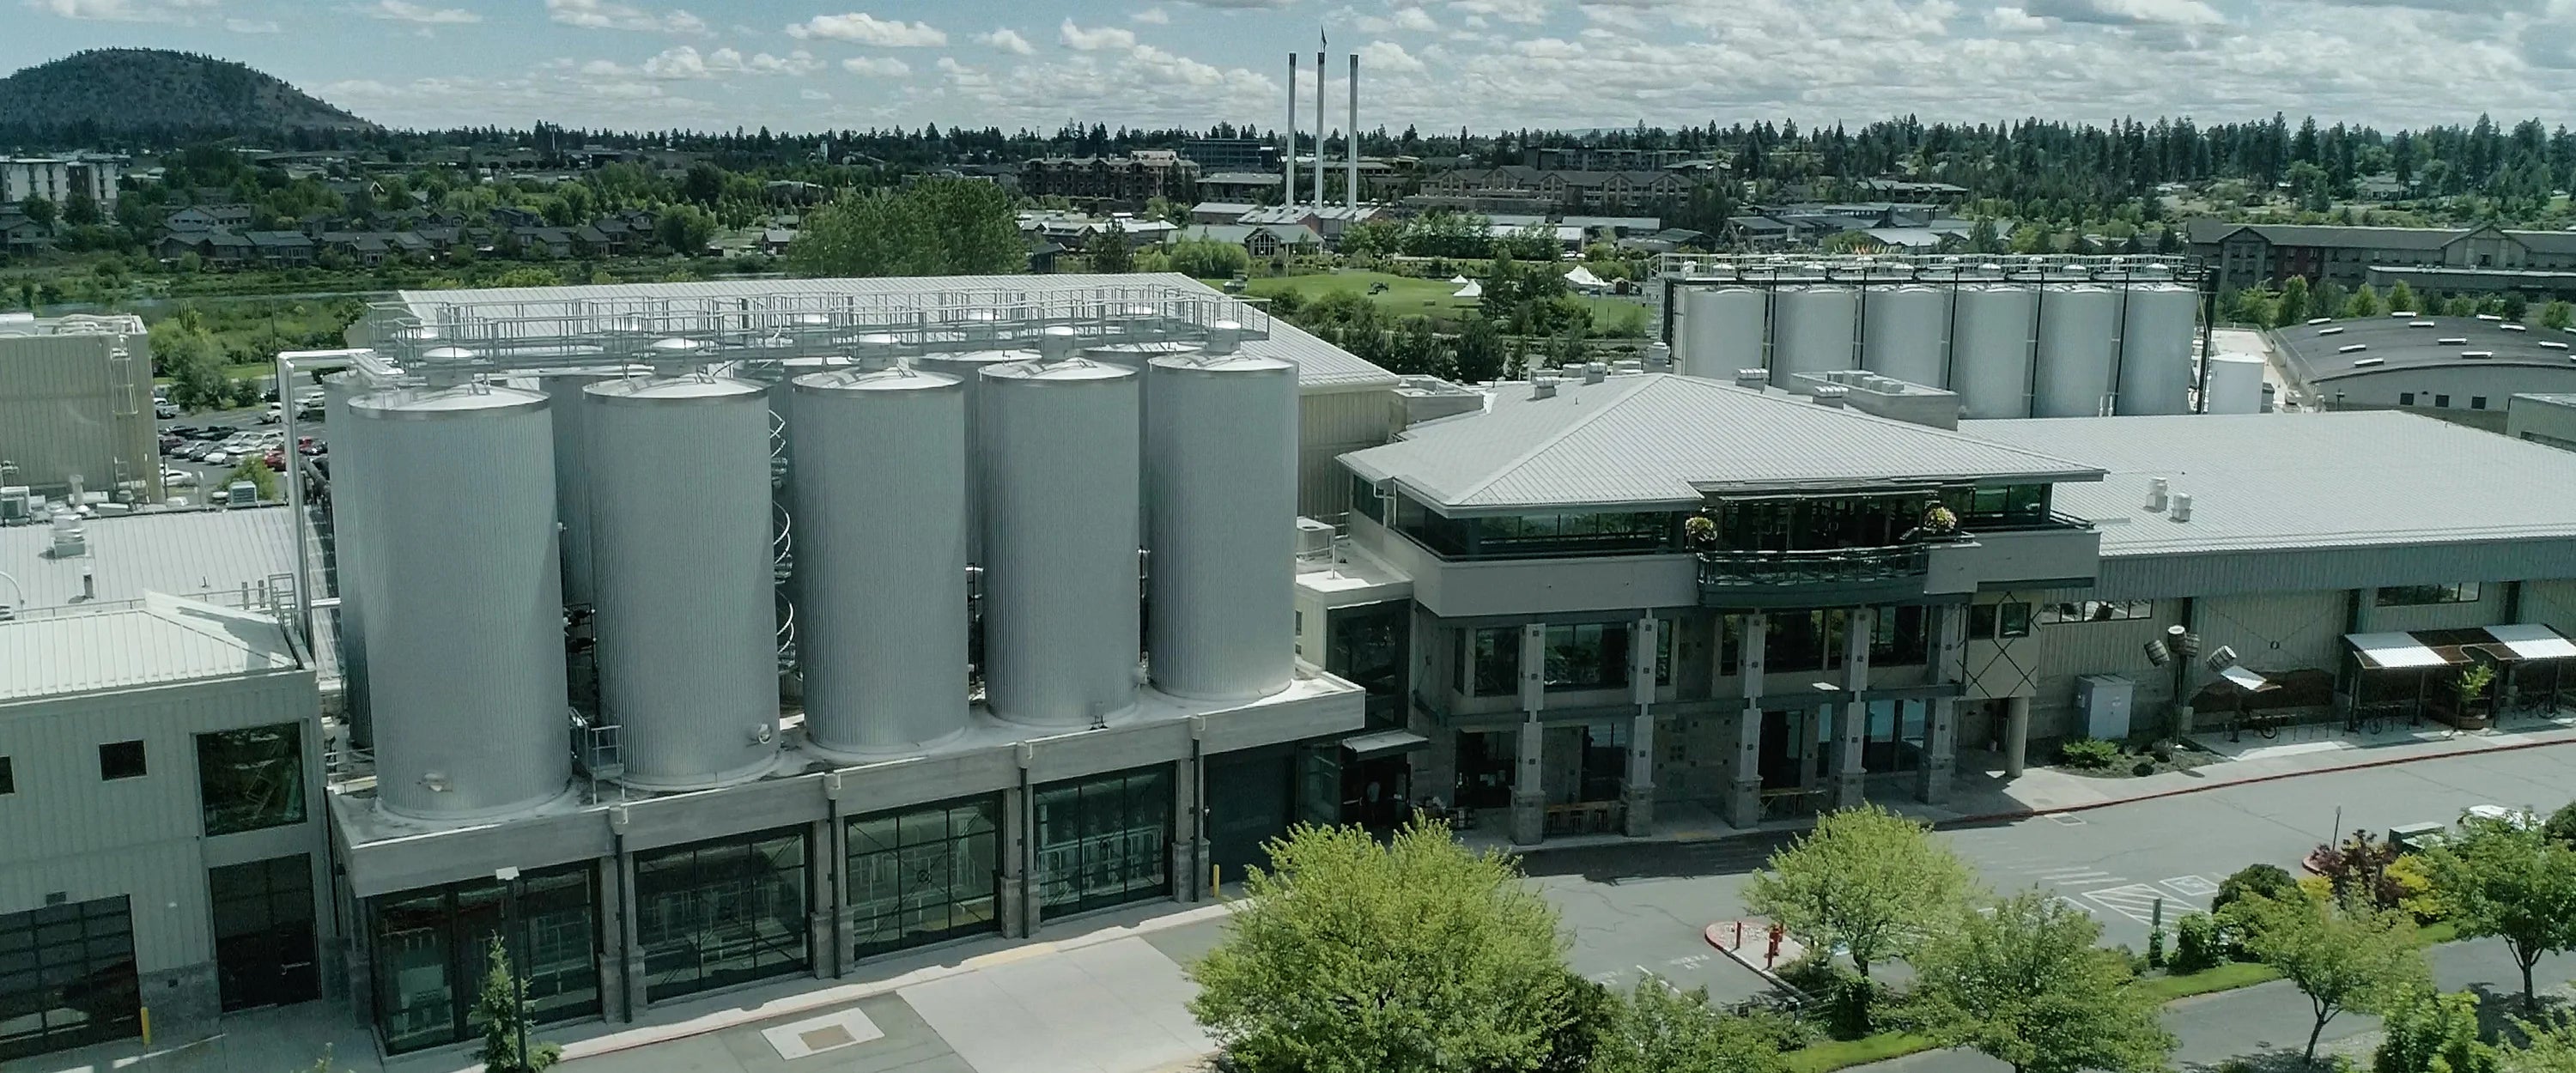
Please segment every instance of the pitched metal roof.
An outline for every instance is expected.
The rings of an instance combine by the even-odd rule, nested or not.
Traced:
[[[2458,544],[2576,539],[2576,454],[2422,416],[2393,411],[2344,411],[2323,413],[1998,420],[1968,423],[1983,438],[2083,461],[2110,472],[2101,484],[2058,487],[2054,508],[2096,522],[2105,558],[2211,552]],[[2194,500],[2188,523],[2144,509],[2150,480],[2161,476]]]
[[[2576,333],[2533,326],[2506,327],[2507,322],[2469,317],[2431,316],[2381,316],[2293,326],[2273,331],[2293,375],[2311,385],[2392,372],[2432,368],[2485,369],[2500,366],[2538,367],[2576,374]],[[2537,388],[2550,386],[2545,378],[2528,385]],[[2464,359],[2464,352],[2485,355]]]
[[[1346,467],[1370,480],[1394,480],[1428,503],[1468,513],[1597,506],[1686,508],[1714,495],[1957,482],[2095,481],[2102,471],[2039,451],[1815,403],[1806,398],[1671,373],[1611,376],[1600,383],[1561,382],[1553,398],[1535,399],[1528,384],[1501,384],[1484,410],[1416,425],[1395,443],[1340,456]]]
[[[296,669],[299,661],[283,627],[269,617],[154,593],[138,604],[106,610],[0,621],[0,703]]]
[[[132,601],[154,592],[235,602],[273,575],[294,575],[295,533],[290,511],[281,505],[220,511],[189,511],[92,518],[85,522],[87,553],[69,558],[54,558],[50,526],[38,525],[0,528],[0,572],[12,576],[26,592],[23,606],[41,608],[64,607],[83,601],[83,571],[91,573],[97,602]],[[12,593],[0,589],[0,598],[16,602]]]
[[[520,306],[531,310],[545,303],[591,300],[706,297],[731,298],[787,293],[871,295],[916,295],[933,300],[943,293],[1014,289],[1036,297],[1051,293],[1121,286],[1173,286],[1218,293],[1199,281],[1177,273],[1051,274],[982,276],[727,280],[677,283],[597,284],[537,288],[496,288],[399,292],[398,299],[424,320],[435,320],[434,309],[488,304]],[[1268,339],[1243,340],[1239,351],[1249,356],[1277,358],[1297,365],[1301,389],[1333,391],[1395,386],[1398,376],[1274,317]]]

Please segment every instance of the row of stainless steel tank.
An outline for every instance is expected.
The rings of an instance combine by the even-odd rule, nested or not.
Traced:
[[[1679,285],[1672,332],[1678,370],[1691,375],[1730,380],[1742,369],[1768,369],[1774,386],[1791,386],[1797,375],[1858,368],[1918,384],[1955,391],[1969,418],[2094,416],[2100,414],[2176,414],[2188,412],[2199,296],[2189,285],[2168,281],[2003,281],[1872,284],[1784,280],[1777,282]]]
[[[629,376],[608,369],[548,376],[540,391],[477,383],[430,388],[333,381],[335,532],[353,684],[370,719],[381,807],[414,818],[473,819],[532,807],[564,793],[569,781],[564,605],[593,606],[603,717],[619,726],[623,781],[647,791],[704,788],[760,777],[781,755],[772,454],[792,456],[799,665],[808,745],[827,756],[898,755],[968,729],[970,566],[981,568],[986,707],[999,719],[1047,729],[1088,727],[1136,703],[1141,639],[1156,690],[1176,697],[1248,701],[1290,682],[1296,399],[1293,365],[1226,352],[1130,347],[1080,357],[1009,350],[924,356],[905,366],[865,362],[788,377],[788,391],[703,372]],[[1140,638],[1140,547],[1150,546],[1151,637]]]

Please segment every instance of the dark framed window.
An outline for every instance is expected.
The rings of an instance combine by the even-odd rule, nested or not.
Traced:
[[[2447,408],[2450,404],[2450,396],[2446,394],[2436,394],[2434,397],[2434,406],[2437,408]]]
[[[148,774],[144,742],[139,739],[120,742],[103,744],[98,747],[100,776],[103,781],[142,777]]]
[[[1872,700],[1865,705],[1863,748],[1863,768],[1870,774],[1912,771],[1922,766],[1929,702],[1922,700]]]
[[[1997,637],[2003,639],[2022,638],[2030,636],[2032,625],[2032,605],[2026,602],[2006,602],[1996,605],[1998,618]]]
[[[1117,773],[1044,785],[1035,792],[1034,808],[1042,917],[1078,913],[1168,895],[1171,881],[1168,850],[1174,806],[1171,767],[1159,765]]]
[[[2415,392],[2401,392],[2399,398],[2399,404],[2402,406],[2415,406],[2417,397]]]
[[[0,756],[0,795],[14,794],[16,790],[11,759],[5,756]]]
[[[367,934],[373,953],[375,1020],[389,1053],[402,1053],[473,1038],[485,1022],[473,1006],[489,966],[490,944],[498,937],[528,980],[531,1017],[542,1024],[599,1013],[597,888],[590,864],[571,864],[520,875],[515,922],[506,915],[511,900],[503,882],[487,878],[370,899]]]
[[[2142,620],[2154,617],[2154,600],[2099,601],[2088,600],[2041,604],[2038,610],[2038,623],[2047,625]]]
[[[1969,606],[1967,617],[1967,640],[1996,640],[1998,618],[1997,605],[1989,604],[1978,604]]]
[[[1483,696],[1515,695],[1519,687],[1520,627],[1487,627],[1474,629],[1462,634],[1462,665],[1465,675],[1465,684],[1472,686],[1472,695]]]
[[[2470,400],[2470,408],[2474,410],[2485,410],[2488,406],[2488,397],[2484,396],[2472,396]]]
[[[307,819],[299,724],[287,723],[196,735],[201,811],[205,834],[212,836],[300,823]]]
[[[18,1058],[136,1035],[139,1030],[139,996],[129,902],[125,895],[92,901],[48,906],[23,912],[0,914],[0,1014],[0,1059]]]
[[[802,971],[810,966],[806,835],[801,829],[785,829],[661,850],[636,857],[637,938],[645,956],[647,1001],[656,1001]]]
[[[996,795],[851,818],[848,824],[847,874],[852,914],[854,955],[864,957],[998,929],[999,837],[1002,803]]]
[[[2374,605],[2381,607],[2413,606],[2478,602],[2481,598],[2481,583],[2473,581],[2443,584],[2392,586],[2377,588],[2374,598]]]
[[[1774,612],[1766,616],[1766,635],[1764,649],[1765,673],[1821,671],[1838,668],[1844,655],[1848,616],[1846,609]]]
[[[1881,607],[1874,616],[1870,657],[1873,666],[1912,666],[1926,664],[1929,659],[1926,608],[1910,606]]]
[[[1375,521],[1383,522],[1383,508],[1376,487],[1372,482],[1354,475],[1352,479],[1351,492],[1352,509],[1363,516]]]
[[[1624,689],[1629,683],[1629,626],[1625,623],[1588,623],[1550,626],[1546,629],[1545,689],[1551,690]]]

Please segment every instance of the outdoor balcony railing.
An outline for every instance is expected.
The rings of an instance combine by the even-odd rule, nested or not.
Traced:
[[[1709,550],[1698,553],[1700,586],[1704,593],[1759,588],[1865,585],[1920,579],[1928,572],[1928,544],[1802,551],[1757,551]]]

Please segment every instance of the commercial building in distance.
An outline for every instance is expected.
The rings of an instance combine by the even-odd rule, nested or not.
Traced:
[[[129,315],[75,315],[53,318],[0,314],[0,488],[34,489],[39,494],[60,497],[75,483],[104,500],[121,495],[126,502],[158,502],[162,495],[158,447],[155,436],[149,340],[140,317]]]
[[[1200,165],[1170,150],[1138,150],[1121,157],[1055,157],[1026,160],[1019,172],[1019,188],[1027,196],[1062,196],[1082,207],[1141,209],[1149,198],[1159,198],[1182,205],[1198,202]]]
[[[2294,397],[2304,406],[2323,409],[2404,408],[2494,431],[2504,428],[2506,399],[2517,394],[2576,391],[2576,333],[2508,322],[2493,316],[2457,317],[2401,314],[2298,325],[2269,332]]]
[[[2198,218],[2185,226],[2192,251],[2217,276],[2222,291],[2276,285],[2293,276],[2349,288],[2372,285],[2385,290],[2402,280],[2418,291],[2429,288],[2445,292],[2519,292],[2538,297],[2576,296],[2576,232],[2507,230],[2491,226],[2452,229],[2234,223]]]
[[[102,212],[111,211],[118,200],[119,181],[128,162],[125,157],[87,153],[64,157],[0,157],[0,203],[14,204],[38,197],[60,205],[75,194],[88,196]]]

